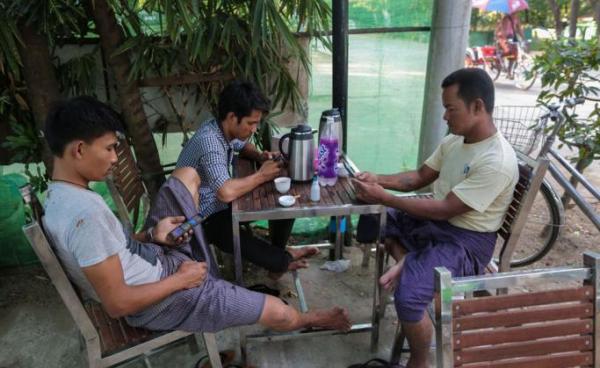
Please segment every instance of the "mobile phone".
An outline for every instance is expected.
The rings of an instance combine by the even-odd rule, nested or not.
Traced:
[[[182,236],[195,226],[202,223],[205,219],[199,214],[198,214],[187,220],[180,225],[178,226],[169,233],[169,235],[172,239],[176,239]]]
[[[347,161],[342,161],[345,171],[347,172],[349,177],[354,178],[355,178],[355,174],[354,172],[349,166],[346,162]]]

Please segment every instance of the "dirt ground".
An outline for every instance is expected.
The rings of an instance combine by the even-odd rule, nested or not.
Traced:
[[[524,268],[541,268],[559,266],[574,266],[582,264],[582,254],[586,251],[600,251],[600,234],[591,222],[577,206],[571,206],[565,212],[565,224],[561,230],[557,241],[551,251],[543,258],[539,261]],[[527,234],[524,234],[523,238],[519,239],[522,246],[526,246],[528,238]],[[598,212],[599,206],[597,201],[592,201],[593,206]]]

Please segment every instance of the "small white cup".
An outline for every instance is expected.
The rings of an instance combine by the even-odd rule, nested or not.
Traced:
[[[287,177],[279,177],[275,179],[274,180],[275,186],[278,192],[282,194],[284,194],[288,192],[291,186],[291,178]]]

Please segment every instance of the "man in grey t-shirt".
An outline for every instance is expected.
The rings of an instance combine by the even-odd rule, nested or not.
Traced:
[[[47,231],[59,256],[72,280],[92,297],[100,301],[109,315],[113,317],[125,316],[130,324],[158,330],[213,331],[233,326],[258,323],[275,330],[292,330],[310,326],[346,330],[350,327],[347,311],[339,307],[302,314],[275,297],[250,291],[222,280],[207,271],[206,257],[195,258],[187,235],[174,241],[167,238],[168,233],[185,220],[185,216],[173,216],[155,220],[149,230],[132,236],[125,235],[121,225],[99,196],[88,189],[89,182],[103,180],[117,161],[115,148],[118,143],[116,132],[122,130],[118,115],[106,105],[90,97],[78,97],[57,105],[47,117],[44,133],[54,157],[54,166],[47,204],[45,222]],[[197,211],[197,196],[200,179],[193,168],[181,168],[176,170],[159,192],[158,201],[162,208],[177,209],[177,203],[169,203],[174,194],[176,200]]]

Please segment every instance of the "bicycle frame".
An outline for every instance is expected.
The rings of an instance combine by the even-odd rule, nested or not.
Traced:
[[[540,121],[539,128],[544,129],[548,120],[549,119],[555,122],[551,132],[546,138],[546,140],[538,153],[538,157],[547,157],[549,154],[556,159],[559,164],[563,167],[585,187],[596,199],[600,200],[600,191],[596,188],[559,154],[560,153],[552,148],[561,127],[566,120],[562,110],[567,107],[574,107],[575,105],[584,102],[583,98],[569,99],[562,104],[555,104],[548,106],[549,111],[540,117]],[[583,197],[557,167],[553,162],[550,162],[548,170],[557,182],[564,188],[566,192],[575,202],[582,211],[590,220],[599,231],[600,229],[600,217],[595,210]]]
[[[594,208],[585,199],[562,173],[552,161],[550,163],[548,170],[554,178],[565,190],[568,195],[573,199],[576,204],[590,220],[599,231],[600,229],[600,216],[596,213]],[[597,199],[600,200],[600,192],[591,184],[572,166],[555,150],[553,148],[548,152],[565,168]]]

